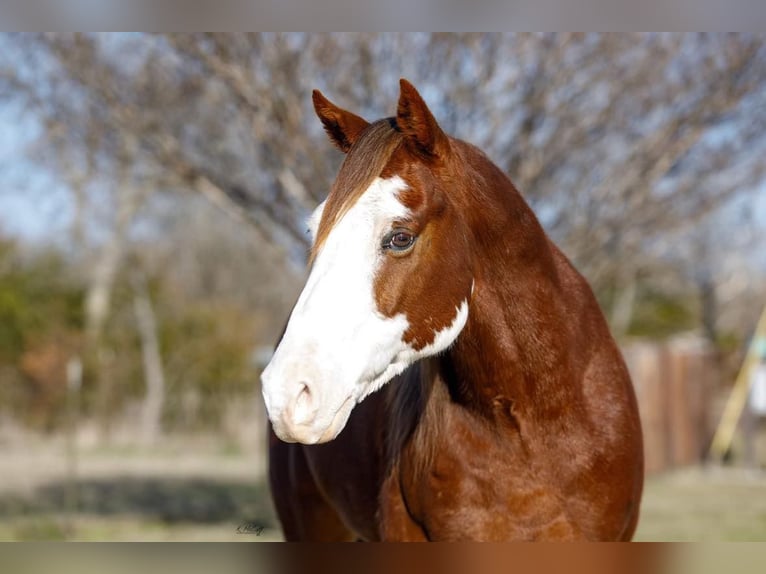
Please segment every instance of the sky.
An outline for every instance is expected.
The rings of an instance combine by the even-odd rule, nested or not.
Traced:
[[[42,169],[28,158],[28,152],[37,134],[37,127],[31,119],[24,116],[16,106],[0,103],[0,234],[38,242],[52,240],[65,229],[71,215],[71,210],[68,195],[63,187],[55,181],[53,175]]]

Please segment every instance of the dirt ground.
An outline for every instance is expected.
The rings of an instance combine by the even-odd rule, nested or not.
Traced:
[[[61,445],[45,443],[16,448],[0,447],[0,540],[219,541],[272,541],[281,539],[263,476],[263,459],[256,454],[213,445],[172,444],[152,451],[130,448],[93,449],[78,454],[76,489],[67,478],[67,460]],[[719,468],[690,468],[647,480],[636,540],[691,541],[766,541],[766,472]]]

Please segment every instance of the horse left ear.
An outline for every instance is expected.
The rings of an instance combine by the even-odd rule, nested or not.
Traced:
[[[398,128],[408,139],[414,145],[415,149],[429,156],[437,156],[444,152],[448,144],[447,137],[438,124],[422,98],[414,86],[402,77],[400,81],[400,95],[397,112],[396,123]]]
[[[337,106],[325,98],[319,90],[313,90],[312,97],[315,111],[322,123],[331,141],[344,153],[348,152],[360,135],[369,124],[366,120],[352,113]]]

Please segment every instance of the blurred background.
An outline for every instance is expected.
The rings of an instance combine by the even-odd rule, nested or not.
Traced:
[[[265,482],[265,422],[258,377],[305,278],[308,214],[325,196],[343,156],[328,143],[311,107],[310,91],[319,87],[332,101],[371,120],[394,114],[400,76],[414,82],[447,132],[480,146],[512,178],[551,236],[590,281],[632,371],[642,413],[647,455],[647,486],[637,540],[766,540],[766,366],[766,318],[757,329],[766,298],[766,48],[760,35],[253,34],[249,35],[0,35],[0,540],[278,540],[280,536]]]

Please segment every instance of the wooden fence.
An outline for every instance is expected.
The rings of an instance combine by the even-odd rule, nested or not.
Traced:
[[[638,401],[643,426],[646,474],[653,474],[681,466],[697,464],[703,461],[716,426],[712,411],[717,381],[717,367],[713,350],[704,342],[697,339],[680,339],[665,343],[632,343],[623,347],[622,351],[631,374]]]

